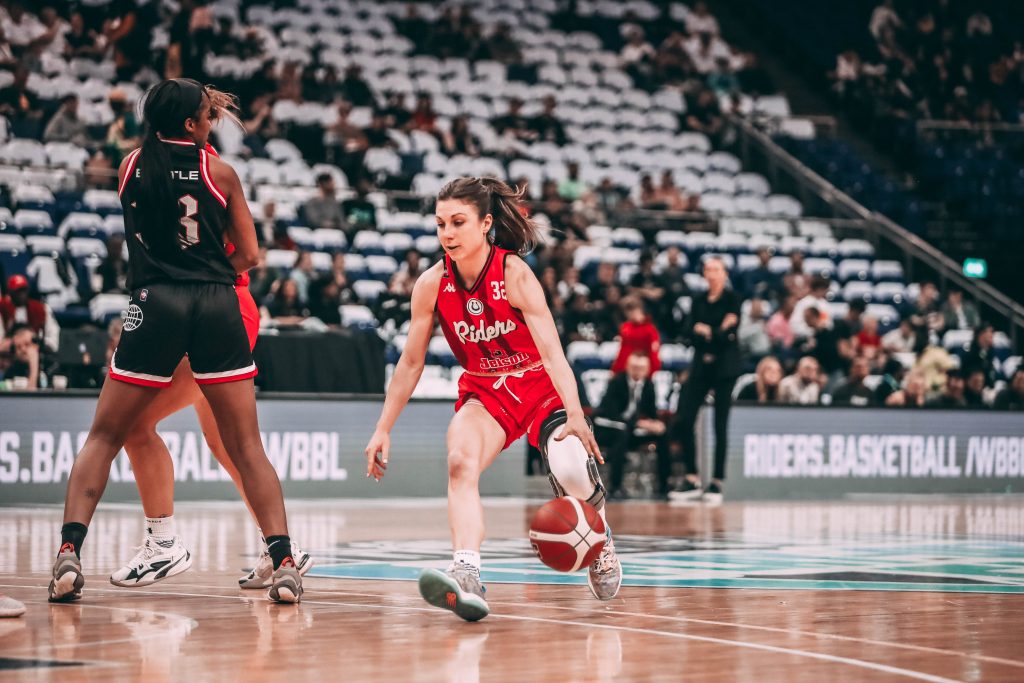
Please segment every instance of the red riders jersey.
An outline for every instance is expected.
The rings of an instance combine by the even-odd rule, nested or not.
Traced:
[[[248,287],[250,283],[250,277],[248,271],[237,275],[235,282],[236,286]],[[205,148],[207,154],[220,159],[219,154],[212,144],[211,145],[208,141]],[[230,257],[236,250],[235,246],[230,241],[225,241],[225,248],[226,254]]]
[[[476,282],[468,290],[463,286],[456,273],[456,266],[446,254],[436,307],[444,334],[458,361],[467,372],[476,375],[500,375],[518,373],[541,366],[541,357],[521,312],[508,302],[505,289],[505,262],[508,257],[519,258],[509,251],[492,245],[485,267]]]

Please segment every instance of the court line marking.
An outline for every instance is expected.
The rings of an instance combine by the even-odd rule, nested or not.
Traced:
[[[652,629],[537,617],[501,614],[490,615],[492,619],[555,624],[633,633],[710,643],[801,657],[857,667],[934,683],[961,683],[960,681],[917,671],[864,660],[792,648],[720,638]],[[356,603],[313,601],[305,600],[302,604],[332,607],[374,608],[388,610],[400,610],[437,613],[439,608]],[[239,601],[252,601],[253,598],[241,596],[228,596],[204,593],[191,593],[164,591],[146,591],[132,590],[134,594],[180,597],[215,598]],[[122,594],[121,591],[103,588],[95,589],[91,592]],[[103,643],[95,642],[94,646]]]

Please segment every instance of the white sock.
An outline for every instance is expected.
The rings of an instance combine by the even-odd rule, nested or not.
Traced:
[[[175,533],[175,524],[173,515],[165,517],[153,518],[146,517],[146,535],[160,541],[173,540]]]
[[[481,557],[479,552],[468,550],[456,550],[453,554],[453,562],[460,563],[470,566],[479,572],[481,567]]]
[[[257,527],[257,530],[260,541],[259,546],[261,548],[261,552],[269,552],[265,536],[261,528]]]

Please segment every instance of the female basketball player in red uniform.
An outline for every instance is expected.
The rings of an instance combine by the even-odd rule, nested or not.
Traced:
[[[390,432],[420,378],[436,315],[450,346],[466,372],[460,378],[456,413],[448,429],[448,514],[455,556],[447,572],[426,569],[420,576],[420,592],[428,602],[474,622],[490,613],[480,580],[480,549],[484,534],[484,519],[478,484],[480,476],[503,450],[524,434],[544,455],[556,496],[570,495],[591,502],[604,518],[605,491],[595,464],[602,458],[579,401],[574,376],[565,356],[540,283],[521,257],[539,241],[538,227],[520,212],[521,192],[493,178],[461,178],[448,183],[439,194],[436,207],[438,235],[446,256],[420,277],[413,290],[411,323],[405,348],[395,370],[377,427],[366,448],[367,474],[380,481],[389,464]],[[598,599],[609,600],[618,593],[622,573],[610,538],[588,573],[590,589]]]
[[[142,148],[126,157],[119,170],[119,187],[129,245],[129,281],[132,294],[121,338],[112,359],[108,381],[103,386],[88,439],[75,461],[68,483],[61,540],[49,588],[50,601],[78,600],[84,582],[79,555],[87,528],[107,482],[111,463],[139,418],[170,384],[182,358],[188,355],[194,377],[211,408],[230,459],[237,470],[245,495],[266,534],[274,570],[268,598],[280,602],[297,602],[302,594],[301,578],[294,564],[280,483],[260,440],[252,378],[256,373],[235,287],[236,276],[255,265],[258,251],[254,228],[240,181],[231,167],[205,151],[215,113],[209,90],[189,78],[162,81],[147,93],[144,108],[145,134]],[[224,244],[225,235],[237,248],[229,255]]]
[[[114,585],[129,587],[145,586],[184,572],[191,566],[191,554],[176,532],[174,517],[174,471],[170,453],[157,432],[157,424],[167,417],[189,406],[194,407],[205,439],[212,453],[234,482],[254,519],[253,508],[245,496],[240,477],[226,450],[209,404],[204,397],[185,357],[174,371],[171,384],[138,416],[135,426],[123,446],[131,463],[145,517],[145,536],[137,554],[125,565],[111,574],[110,579]],[[250,348],[254,348],[259,330],[260,313],[249,289],[249,273],[241,273],[236,280],[235,289]],[[274,568],[261,530],[262,551],[250,572],[239,578],[239,587],[252,589],[268,587]],[[209,88],[213,118],[233,118],[234,100],[230,95]],[[313,565],[310,555],[292,543],[293,558],[300,575],[305,575]],[[205,152],[210,156],[220,158],[213,146],[206,142]],[[226,246],[229,255],[235,250],[230,241]]]

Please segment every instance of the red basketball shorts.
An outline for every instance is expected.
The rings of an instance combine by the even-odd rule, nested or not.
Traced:
[[[464,373],[459,380],[459,397],[455,407],[456,413],[469,401],[478,401],[499,424],[507,435],[503,450],[526,433],[531,445],[538,447],[540,430],[543,420],[554,411],[564,407],[545,369],[542,366],[522,373],[496,376],[481,376]]]
[[[251,351],[255,346],[259,332],[260,322],[260,312],[248,287],[236,284],[235,289],[238,296],[240,311]]]

